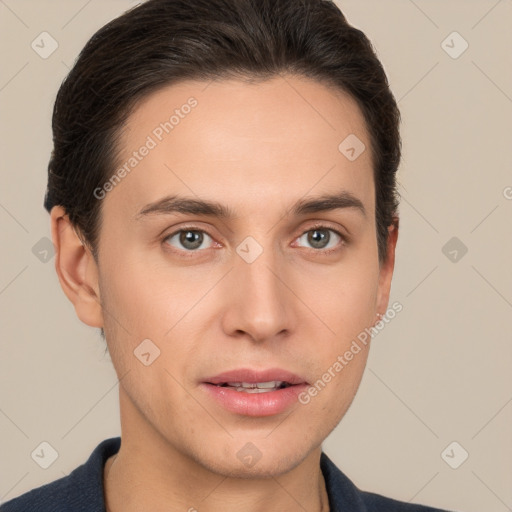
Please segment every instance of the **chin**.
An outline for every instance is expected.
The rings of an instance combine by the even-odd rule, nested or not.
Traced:
[[[193,457],[197,463],[211,472],[227,477],[245,479],[268,479],[278,477],[294,469],[310,454],[314,447],[298,447],[291,444],[284,449],[267,444],[263,448],[263,439],[254,443],[249,441],[238,448],[234,450],[232,446],[225,446],[220,453],[198,453]],[[261,450],[257,447],[259,442]]]

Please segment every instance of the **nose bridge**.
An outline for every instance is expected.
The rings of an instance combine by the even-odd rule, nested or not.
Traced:
[[[228,330],[244,331],[249,334],[255,339],[264,339],[276,335],[284,329],[290,329],[290,293],[281,280],[286,281],[286,276],[280,276],[283,266],[279,256],[279,251],[275,249],[269,241],[271,237],[267,237],[268,244],[264,247],[253,239],[242,242],[237,249],[237,260],[231,277],[235,287],[230,302],[230,311],[225,313],[230,320]]]
[[[245,288],[245,292],[251,294],[256,298],[265,298],[267,302],[275,299],[276,295],[280,294],[280,283],[276,276],[278,274],[277,267],[279,266],[275,253],[272,249],[266,248],[254,261],[250,263],[243,260],[238,262],[237,268],[240,278],[240,282],[246,284]]]

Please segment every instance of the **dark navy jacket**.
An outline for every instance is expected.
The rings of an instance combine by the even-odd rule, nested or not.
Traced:
[[[120,436],[103,440],[94,450],[86,462],[74,470],[67,476],[32,490],[1,505],[0,512],[105,512],[105,507],[103,493],[103,470],[106,460],[112,455],[119,451],[121,440]],[[439,509],[394,500],[380,495],[359,490],[334,464],[323,452],[321,458],[321,468],[326,484],[330,507],[330,512],[446,512]]]

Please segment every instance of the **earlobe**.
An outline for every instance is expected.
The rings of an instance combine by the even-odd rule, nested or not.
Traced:
[[[62,288],[69,300],[73,303],[77,315],[82,322],[93,327],[103,327],[103,319],[98,281],[98,271],[96,263],[88,247],[84,245],[78,236],[63,207],[55,205],[50,212],[52,238],[55,249],[55,268]]]
[[[388,226],[387,255],[386,260],[382,263],[380,268],[378,290],[377,303],[376,305],[378,313],[384,315],[388,307],[391,284],[394,269],[395,257],[395,252],[398,235],[399,221],[398,217],[394,217],[392,225]]]

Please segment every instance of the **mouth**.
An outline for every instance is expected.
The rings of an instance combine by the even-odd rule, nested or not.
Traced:
[[[243,368],[226,372],[208,378],[201,382],[201,387],[210,399],[229,412],[245,416],[272,416],[286,411],[297,402],[299,394],[307,388],[308,384],[305,379],[291,372],[281,369],[254,370]]]
[[[255,383],[245,382],[229,382],[218,384],[214,384],[218,387],[224,387],[231,388],[239,392],[252,393],[265,393],[275,391],[289,387],[293,385],[293,384],[283,381],[270,381],[266,382],[259,382]]]
[[[234,388],[240,391],[249,392],[266,392],[284,388],[300,384],[307,384],[305,379],[287,370],[277,368],[273,368],[261,370],[256,370],[245,368],[241,368],[222,373],[205,379],[205,383],[217,386]]]

